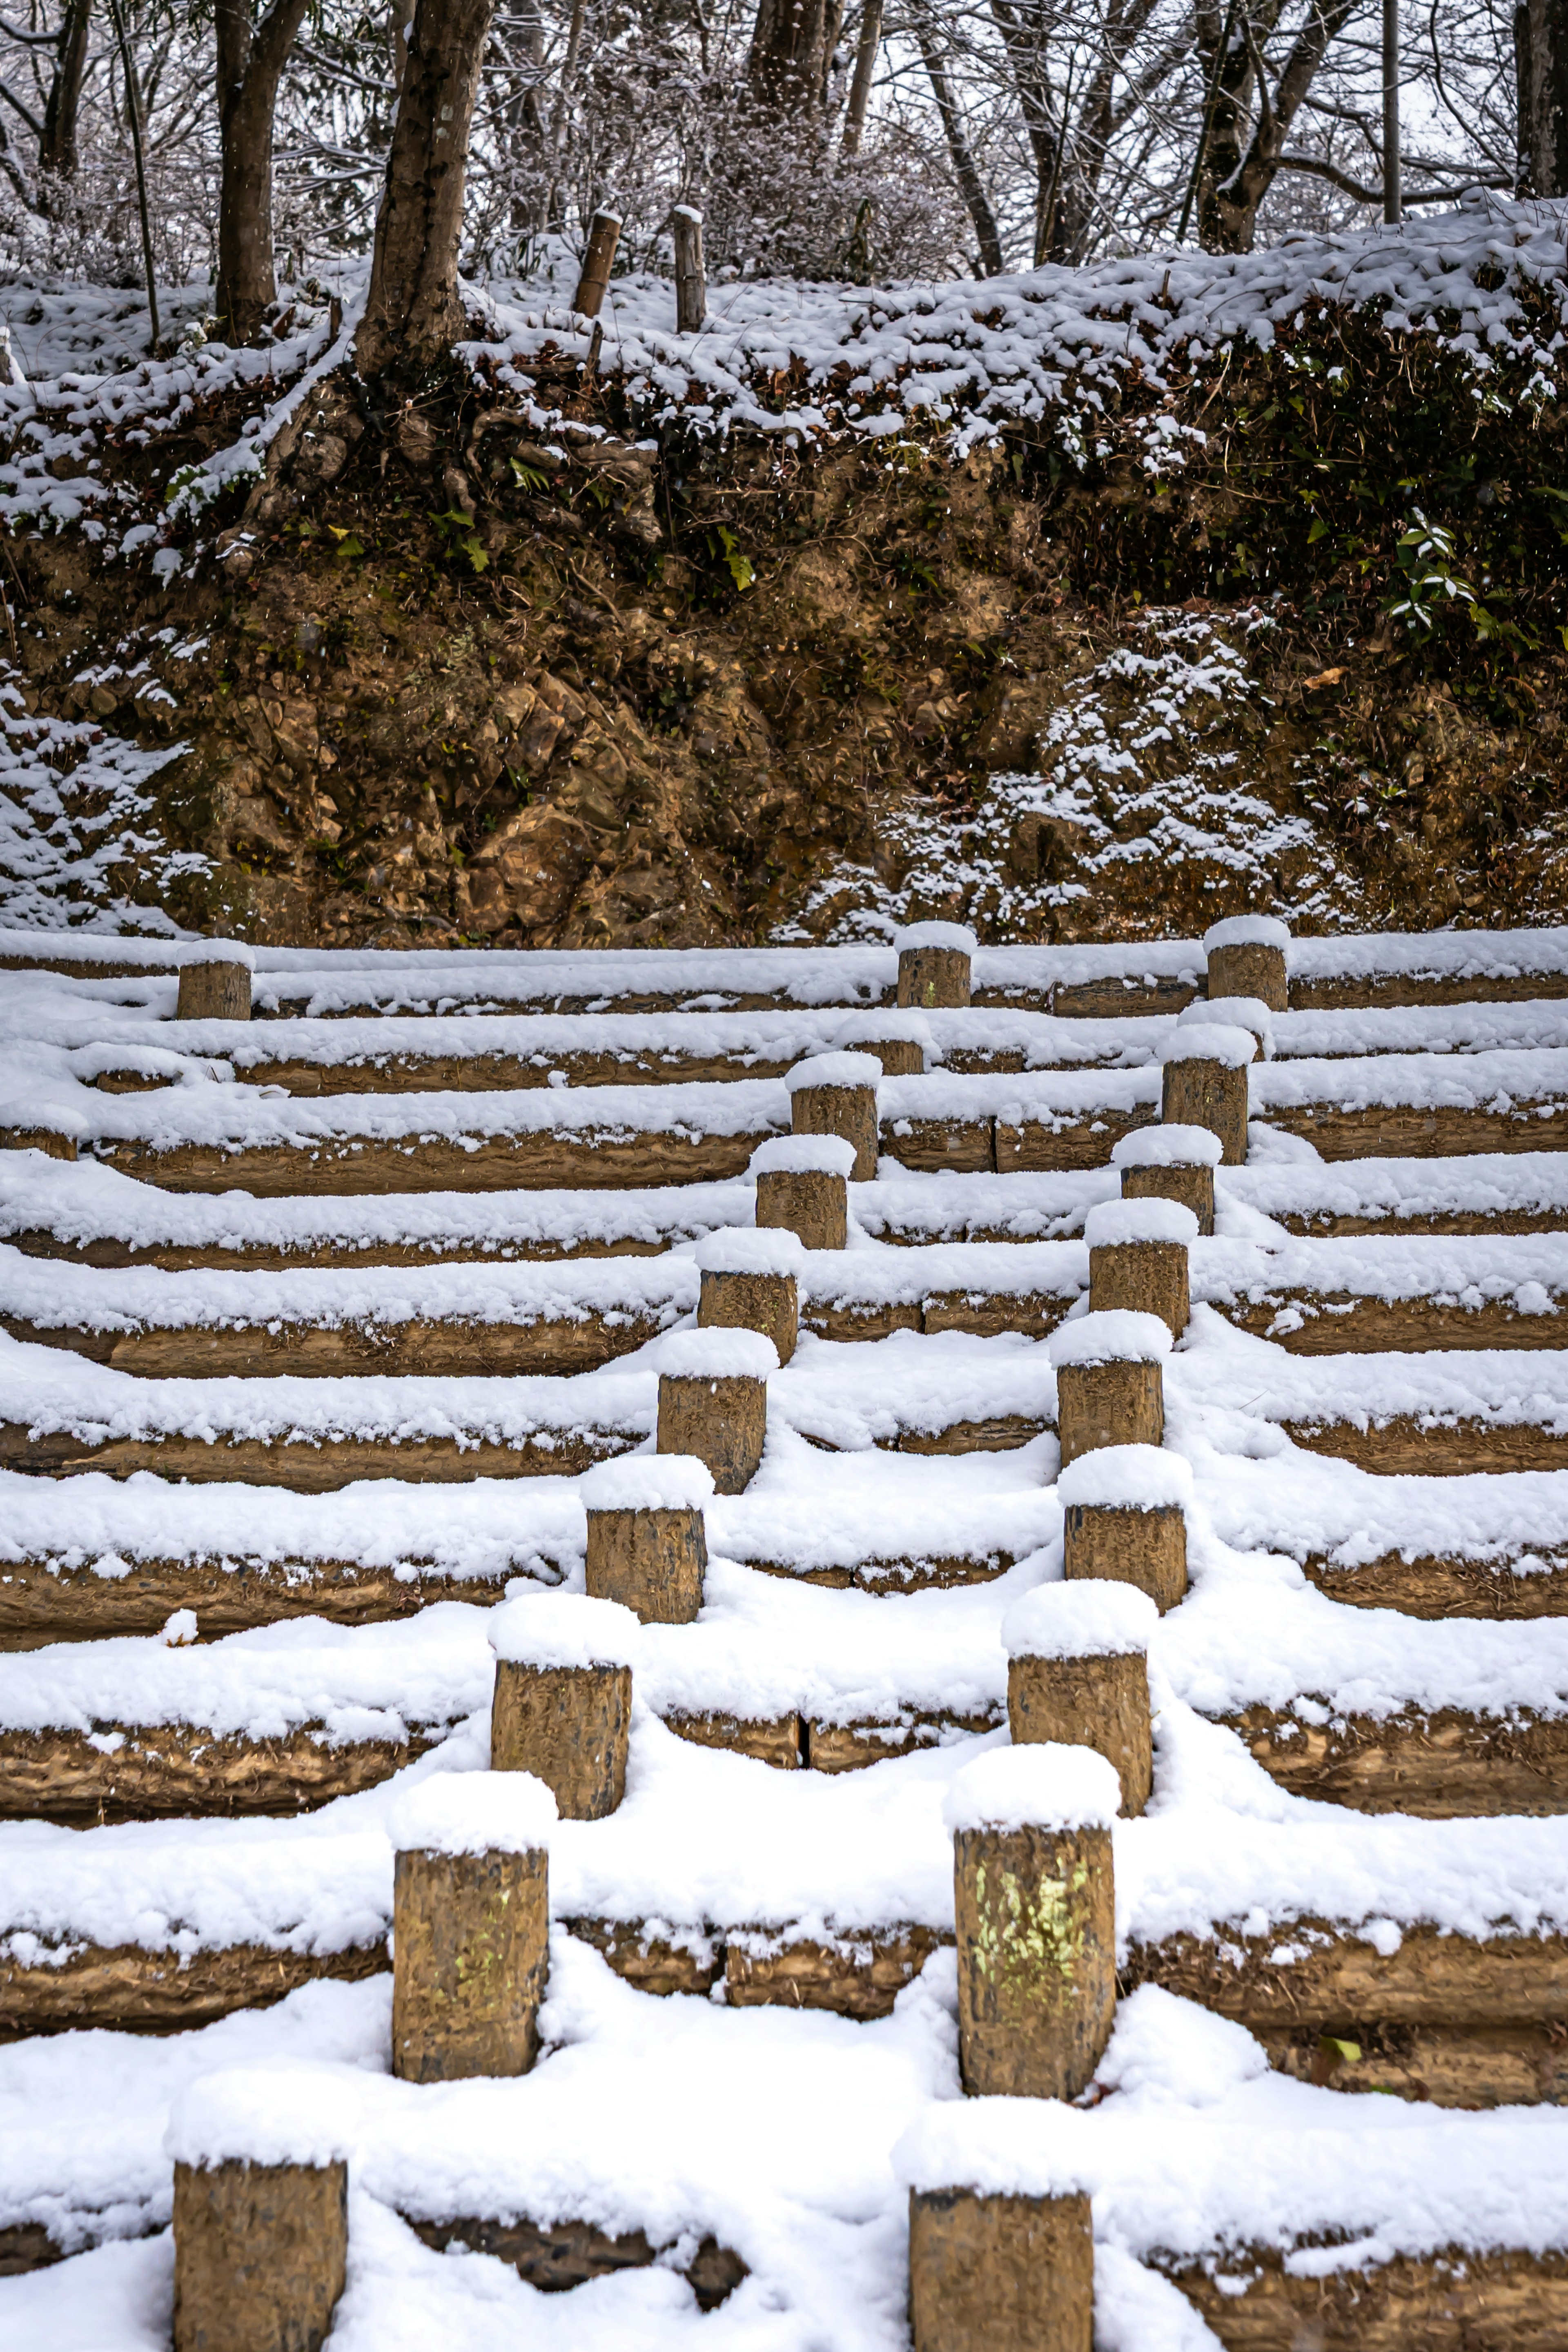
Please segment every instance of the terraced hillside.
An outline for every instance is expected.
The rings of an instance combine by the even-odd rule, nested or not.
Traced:
[[[605,2347],[952,2352],[1026,2343],[1106,2352],[1552,2347],[1568,2332],[1568,931],[1301,939],[1247,918],[1197,943],[985,949],[942,924],[880,946],[595,954],[327,952],[0,933],[0,2344],[133,2352],[175,2344]],[[549,1928],[524,1969],[460,1905],[531,1871]],[[987,1882],[984,1844],[1073,1864]],[[212,2217],[239,2180],[250,2236]]]

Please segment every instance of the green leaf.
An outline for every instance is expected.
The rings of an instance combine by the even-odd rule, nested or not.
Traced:
[[[1314,519],[1309,532],[1308,543],[1312,544],[1329,534],[1329,525],[1321,516]]]
[[[737,591],[744,591],[754,583],[754,572],[750,560],[742,554],[729,552],[726,557],[726,563]]]
[[[1325,2054],[1331,2053],[1343,2063],[1359,2063],[1363,2055],[1362,2045],[1357,2042],[1330,2035],[1321,2037],[1320,2047]]]

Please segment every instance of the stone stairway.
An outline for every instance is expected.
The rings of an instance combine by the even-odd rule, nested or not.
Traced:
[[[911,2261],[918,2352],[1002,2341],[931,2200],[987,2231],[996,2276],[1016,2258],[1006,2228],[1095,2231],[1099,2327],[1113,2346],[1495,2346],[1568,2341],[1568,2222],[1536,2211],[1568,2158],[1568,934],[1295,941],[1247,921],[1194,944],[984,950],[942,925],[881,948],[548,956],[331,956],[0,934],[0,2026],[30,2120],[0,2152],[0,2342],[13,2275],[132,2255],[142,2296],[222,2237],[190,2183],[345,2168],[355,2260],[379,2276],[466,2246],[552,2293],[635,2273],[704,2311],[856,2306],[835,2342],[898,2344]],[[465,2059],[442,2042],[441,1936],[403,1911],[422,1853],[452,1906],[527,1862],[539,1945],[509,1996],[528,2063],[504,2061],[489,2011]],[[985,2004],[987,1838],[1024,1883],[1068,1841],[1101,2006],[1068,2014],[1043,1977],[1013,2022]],[[846,2117],[842,2203],[787,2215],[759,2116]],[[880,2250],[839,2279],[836,2234],[874,2210]],[[1179,2221],[1146,2174],[1153,2144],[1195,2182]],[[1534,2185],[1468,2215],[1454,2183],[1486,2171]],[[572,1771],[619,1740],[616,1787],[584,1799]],[[76,2092],[112,2049],[102,2145]],[[1088,2352],[1081,2277],[1049,2342]],[[560,1810],[509,1829],[537,1775]],[[618,1731],[577,1722],[590,1684]]]

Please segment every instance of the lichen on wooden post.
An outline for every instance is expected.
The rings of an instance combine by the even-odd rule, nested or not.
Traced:
[[[1046,1344],[1057,1380],[1058,1436],[1062,1467],[1097,1448],[1135,1444],[1159,1446],[1163,1439],[1163,1362],[1173,1343],[1169,1326],[1158,1316],[1124,1311],[1093,1313],[1061,1325]]]
[[[1190,1314],[1189,1251],[1199,1232],[1195,1214],[1177,1202],[1153,1200],[1138,1202],[1112,1202],[1096,1204],[1086,1218],[1085,1235],[1090,1255],[1090,1311],[1131,1311],[1155,1314],[1177,1338],[1184,1331]]]
[[[706,289],[701,214],[688,205],[675,205],[670,215],[673,240],[677,304],[677,332],[698,333],[704,324],[706,310]]]
[[[828,1135],[843,1138],[855,1147],[853,1175],[857,1181],[870,1181],[876,1177],[879,1139],[877,1092],[882,1075],[880,1064],[872,1055],[845,1052],[808,1057],[795,1065],[784,1079],[791,1097],[792,1128],[795,1135]]]
[[[693,1454],[707,1465],[719,1494],[742,1493],[760,1464],[765,1440],[767,1380],[779,1367],[776,1349],[763,1334],[735,1329],[708,1329],[672,1334],[660,1343],[657,1440],[658,1454]]]
[[[251,1017],[252,967],[247,956],[213,952],[182,962],[179,970],[175,1017],[180,1022],[205,1020],[248,1021]]]
[[[163,2147],[174,2161],[174,2352],[318,2352],[327,2338],[346,2275],[348,2141],[342,2081],[258,2068],[210,2071],[187,2086],[172,2111]]]
[[[1215,1023],[1180,1027],[1163,1051],[1162,1122],[1207,1127],[1221,1139],[1223,1165],[1241,1165],[1246,1161],[1250,1091],[1247,1067],[1256,1055],[1256,1040],[1248,1030]]]
[[[914,2352],[1092,2352],[1094,2258],[1089,2197],[1077,2189],[1053,2195],[989,2192],[967,2187],[931,2186],[910,2189],[910,2314]]]
[[[1192,1500],[1192,1473],[1185,1460],[1173,1453],[1142,1443],[1099,1449],[1084,1454],[1062,1470],[1058,1490],[1064,1510],[1064,1577],[1069,1580],[1107,1580],[1131,1585],[1149,1596],[1162,1614],[1179,1603],[1187,1591],[1186,1514]]]
[[[1047,1742],[1091,1748],[1106,1758],[1119,1774],[1121,1812],[1130,1817],[1143,1812],[1152,1783],[1152,1721],[1146,1654],[1159,1614],[1148,1596],[1121,1583],[1049,1583],[1023,1597],[1003,1620],[1002,1639],[1009,1656],[1008,1719],[1014,1746]]]
[[[395,1815],[394,1966],[391,2070],[401,2079],[422,2083],[520,2075],[532,2067],[538,2050],[538,2016],[548,1975],[548,1843],[558,1812],[551,1790],[534,1775],[495,1771],[439,1774],[406,1792]]]
[[[1167,1199],[1189,1209],[1195,1216],[1200,1235],[1212,1236],[1215,1230],[1215,1167],[1220,1162],[1223,1148],[1219,1138],[1210,1128],[1159,1123],[1123,1136],[1112,1149],[1111,1164],[1120,1171],[1122,1200]]]
[[[1120,1803],[1119,1776],[1105,1758],[1086,1748],[1044,1743],[991,1750],[963,1769],[950,1787],[944,1814],[954,1837],[960,2074],[967,2095],[1074,2099],[1089,2086],[1109,2038],[1115,2007],[1115,1925],[1110,1829]]]
[[[789,1361],[795,1353],[799,1322],[798,1275],[804,1252],[798,1238],[789,1232],[726,1228],[705,1237],[695,1252],[700,1279],[698,1328],[758,1330],[774,1344],[781,1365]]]
[[[847,1241],[847,1183],[856,1165],[856,1144],[835,1135],[804,1135],[773,1138],[753,1153],[749,1168],[756,1185],[755,1223],[758,1229],[792,1231],[807,1251],[843,1250]]]
[[[898,1005],[922,1011],[967,1007],[972,1002],[973,959],[977,948],[973,932],[964,926],[933,920],[909,926],[896,935],[894,943],[899,952]]]
[[[696,1456],[637,1454],[597,1465],[583,1479],[581,1490],[586,1514],[585,1589],[589,1596],[629,1608],[640,1622],[689,1623],[701,1609],[707,1562],[704,1511],[715,1490],[710,1472]]]
[[[504,1603],[490,1613],[489,1634],[497,1663],[491,1711],[490,1765],[494,1771],[531,1773],[552,1790],[562,1819],[598,1821],[616,1810],[625,1795],[637,1621],[630,1610],[607,1600],[546,1592]]]
[[[1255,997],[1273,1012],[1286,1012],[1289,1003],[1287,958],[1291,942],[1289,928],[1275,918],[1249,916],[1227,919],[1211,927],[1204,938],[1207,971],[1207,993],[1211,1003],[1227,997]]]

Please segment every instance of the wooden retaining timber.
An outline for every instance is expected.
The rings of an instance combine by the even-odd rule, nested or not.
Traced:
[[[1342,1804],[1367,1813],[1400,1812],[1431,1820],[1459,1816],[1555,1815],[1568,1811],[1568,1719],[1518,1713],[1512,1719],[1447,1708],[1378,1719],[1353,1716],[1314,1724],[1288,1710],[1258,1706],[1222,1720],[1242,1738],[1257,1761],[1293,1796]]]
[[[1364,1429],[1349,1421],[1287,1422],[1282,1424],[1294,1443],[1307,1450],[1344,1459],[1365,1470],[1384,1475],[1446,1475],[1568,1468],[1568,1432],[1527,1421],[1508,1423],[1451,1418],[1425,1424],[1410,1414],[1372,1419]]]
[[[194,1815],[225,1818],[298,1813],[375,1785],[406,1765],[446,1733],[447,1726],[401,1740],[363,1740],[327,1746],[317,1727],[306,1726],[280,1738],[221,1735],[194,1725],[134,1726],[105,1722],[89,1734],[70,1729],[33,1733],[0,1729],[0,1819],[40,1819],[70,1827]]]
[[[1560,1102],[1521,1101],[1503,1112],[1487,1107],[1420,1108],[1397,1105],[1372,1105],[1363,1109],[1341,1109],[1332,1104],[1268,1107],[1264,1114],[1270,1123],[1310,1141],[1325,1161],[1374,1158],[1425,1159],[1568,1149],[1568,1112]]]
[[[1328,1598],[1346,1605],[1389,1609],[1427,1620],[1450,1618],[1507,1620],[1568,1615],[1568,1554],[1560,1546],[1545,1544],[1528,1557],[1540,1564],[1525,1571],[1506,1559],[1494,1562],[1426,1555],[1408,1559],[1391,1552],[1352,1570],[1320,1558],[1309,1558],[1303,1564],[1306,1575]]]
[[[677,1131],[602,1135],[543,1131],[474,1139],[469,1146],[440,1136],[401,1139],[325,1138],[300,1145],[242,1145],[231,1150],[202,1144],[181,1144],[162,1150],[140,1142],[105,1141],[97,1147],[96,1157],[122,1173],[168,1191],[206,1193],[242,1190],[262,1198],[403,1192],[642,1188],[724,1180],[743,1175],[752,1152],[767,1135],[784,1129],[763,1128],[736,1134],[688,1135]]]
[[[1568,2338],[1568,2254],[1512,2251],[1480,2254],[1457,2246],[1423,2257],[1397,2255],[1369,2267],[1351,2265],[1325,2275],[1300,2275],[1285,2267],[1289,2250],[1262,2247],[1226,2248],[1222,2262],[1211,2268],[1174,2257],[1145,2256],[1188,2296],[1227,2352],[1556,2352]]]
[[[542,1433],[516,1446],[440,1438],[418,1440],[335,1438],[319,1442],[284,1437],[273,1444],[248,1438],[225,1443],[184,1435],[113,1440],[91,1448],[69,1433],[31,1433],[24,1423],[0,1423],[0,1466],[58,1478],[89,1470],[125,1478],[147,1471],[166,1478],[278,1486],[302,1493],[329,1493],[364,1478],[389,1478],[426,1483],[467,1483],[478,1478],[579,1475],[595,1462],[632,1449],[642,1441],[642,1431],[580,1430]]]
[[[23,1651],[61,1642],[159,1633],[175,1611],[194,1611],[204,1641],[259,1625],[310,1616],[346,1625],[383,1622],[414,1615],[433,1602],[454,1599],[486,1604],[501,1598],[506,1575],[489,1581],[448,1577],[432,1570],[405,1573],[349,1561],[298,1562],[143,1559],[120,1561],[123,1572],[103,1576],[89,1566],[30,1560],[0,1566],[0,1652]]]
[[[656,2248],[642,2231],[614,2236],[584,2221],[567,2221],[546,2227],[523,2219],[494,2219],[477,2216],[434,2222],[404,2213],[409,2227],[432,2249],[442,2252],[457,2245],[498,2259],[515,2270],[527,2284],[542,2292],[564,2292],[591,2280],[662,2263],[686,2279],[701,2311],[717,2309],[750,2273],[741,2257],[709,2236],[684,2264],[667,2261],[670,2250]]]
[[[1418,1212],[1381,1216],[1326,1211],[1289,1211],[1279,1213],[1278,1221],[1290,1234],[1310,1238],[1498,1236],[1562,1232],[1568,1223],[1568,1212],[1555,1206],[1539,1209],[1501,1209],[1495,1211]]]
[[[1533,1315],[1519,1312],[1510,1297],[1489,1301],[1474,1307],[1431,1297],[1383,1298],[1356,1294],[1310,1292],[1283,1286],[1262,1302],[1216,1302],[1219,1312],[1238,1328],[1272,1340],[1293,1354],[1397,1353],[1452,1350],[1539,1349],[1559,1350],[1568,1338],[1568,1316],[1562,1312]]]
[[[325,1979],[354,1982],[388,1970],[384,1938],[336,1952],[295,1951],[247,1944],[206,1948],[186,1956],[172,1949],[75,1944],[56,1961],[26,1964],[0,1950],[0,2044],[28,2036],[91,2027],[158,2034],[194,2030],[242,2010],[272,2006],[305,1984]]]
[[[363,1246],[348,1238],[290,1247],[262,1240],[234,1247],[157,1244],[142,1245],[105,1234],[84,1243],[46,1229],[33,1228],[3,1235],[8,1245],[29,1256],[109,1270],[145,1267],[166,1271],[350,1270],[483,1263],[538,1262],[552,1263],[662,1255],[675,1240],[689,1238],[684,1232],[673,1232],[659,1239],[626,1238],[604,1241],[590,1236],[558,1242],[547,1236],[528,1243],[450,1237],[426,1244],[370,1241]]]

